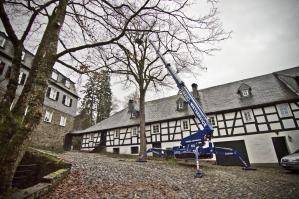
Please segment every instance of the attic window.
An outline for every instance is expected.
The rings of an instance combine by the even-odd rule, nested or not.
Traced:
[[[242,92],[242,96],[245,97],[249,96],[249,90],[245,89],[247,90],[243,90]]]
[[[251,91],[251,87],[248,85],[244,83],[238,88],[238,89],[237,93],[239,94],[241,98],[250,97],[252,95]]]
[[[186,104],[184,100],[181,98],[180,98],[176,101],[177,107],[177,111],[182,111],[186,108]]]

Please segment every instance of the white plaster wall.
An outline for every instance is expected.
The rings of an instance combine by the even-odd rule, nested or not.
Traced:
[[[216,142],[232,141],[239,140],[244,140],[245,142],[249,160],[252,163],[278,163],[277,157],[276,154],[272,140],[272,137],[286,136],[287,146],[288,148],[290,153],[294,152],[295,150],[299,149],[299,130],[293,130],[295,131],[290,131],[278,132],[278,134],[273,132],[273,133],[258,134],[242,136],[237,136],[225,138],[215,138],[211,141]]]

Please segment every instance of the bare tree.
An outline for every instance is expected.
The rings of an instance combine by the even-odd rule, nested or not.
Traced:
[[[11,186],[12,177],[17,166],[23,155],[27,140],[31,133],[36,127],[41,120],[44,95],[53,66],[57,62],[73,70],[81,73],[90,70],[87,65],[87,57],[80,56],[88,53],[94,48],[113,43],[123,37],[126,31],[131,30],[131,21],[137,16],[146,14],[150,10],[159,10],[163,15],[164,5],[169,1],[163,0],[153,1],[145,0],[136,2],[132,0],[115,1],[101,0],[51,0],[47,1],[39,0],[1,0],[0,5],[0,17],[9,38],[13,42],[14,52],[12,63],[12,71],[7,88],[6,92],[0,105],[0,143],[1,147],[0,152],[0,193],[7,193]],[[11,111],[9,108],[14,99],[17,86],[17,79],[19,75],[21,66],[21,57],[25,42],[29,44],[32,38],[37,38],[41,35],[37,42],[37,47],[31,70],[22,92],[17,102]],[[19,30],[23,23],[25,25],[24,29]],[[68,62],[71,58],[72,62]],[[28,110],[25,115],[26,108]]]
[[[115,73],[123,76],[124,83],[128,85],[135,85],[139,92],[139,101],[140,111],[139,115],[140,123],[140,154],[143,154],[146,150],[145,121],[145,99],[146,93],[149,87],[159,90],[163,86],[169,86],[171,85],[168,79],[168,73],[165,68],[159,60],[157,55],[152,45],[155,45],[161,54],[169,57],[178,72],[184,71],[192,73],[192,69],[202,68],[201,61],[202,54],[209,54],[216,49],[214,44],[229,37],[229,33],[225,33],[216,19],[216,10],[212,3],[212,10],[206,15],[202,17],[196,18],[189,17],[181,8],[176,8],[180,12],[164,11],[168,15],[161,15],[156,10],[148,12],[146,16],[142,15],[133,19],[130,31],[126,32],[124,37],[113,43],[109,49],[99,51],[99,59],[103,60],[105,65],[111,73]]]

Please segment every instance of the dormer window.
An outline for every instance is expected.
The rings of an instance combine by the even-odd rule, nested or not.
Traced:
[[[242,96],[245,97],[249,96],[249,90],[243,90],[242,92]]]
[[[240,96],[241,98],[250,97],[252,95],[251,91],[251,87],[248,85],[244,83],[242,83],[237,92]]]
[[[177,111],[182,111],[186,108],[186,104],[184,100],[181,98],[180,98],[176,101],[177,107]]]

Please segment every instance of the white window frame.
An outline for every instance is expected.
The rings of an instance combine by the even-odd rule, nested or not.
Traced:
[[[60,118],[60,122],[59,125],[64,127],[65,125],[66,127],[66,122],[67,118],[65,116],[61,116]]]
[[[289,105],[286,103],[282,104],[278,104],[277,107],[279,115],[281,118],[288,117],[292,116],[292,115]]]
[[[25,51],[22,51],[22,53],[21,60],[24,61],[25,59],[25,55],[26,55]]]
[[[216,126],[216,120],[215,116],[209,116],[208,118],[210,119],[208,119],[210,123],[212,126]]]
[[[119,129],[115,129],[114,132],[114,139],[119,139],[120,135],[120,130]]]
[[[184,107],[184,102],[180,100],[178,103],[178,110],[182,110]]]
[[[58,73],[54,71],[53,71],[51,75],[51,77],[52,79],[57,81],[58,79]]]
[[[48,111],[46,110],[45,114],[44,121],[50,123],[52,122],[53,112]]]
[[[181,126],[182,130],[189,130],[190,126],[189,124],[189,120],[185,119],[187,120],[182,120],[181,122]],[[184,125],[187,124],[187,126]]]
[[[242,92],[242,96],[245,97],[249,96],[249,90],[247,89],[245,89],[240,92]]]
[[[19,86],[22,80],[23,74],[25,74],[25,73],[21,71],[18,78],[18,82]],[[25,83],[24,82],[24,84],[25,84]]]
[[[2,37],[3,40],[2,41],[0,45],[0,47],[4,48],[6,41],[6,39]]]
[[[132,127],[132,137],[134,137],[138,136],[138,127]]]
[[[50,88],[50,92],[49,97],[51,99],[56,100],[57,95],[58,91],[56,89],[52,88]]]
[[[160,125],[158,124],[153,124],[152,127],[152,134],[159,134],[160,132]]]
[[[69,106],[70,106],[71,98],[67,95],[65,95],[65,98],[64,105]]]
[[[245,123],[254,122],[255,121],[254,118],[253,113],[251,109],[246,109],[248,110],[243,110],[242,113],[243,118]]]
[[[71,83],[70,80],[66,79],[65,84],[66,87],[69,88],[70,88]]]

